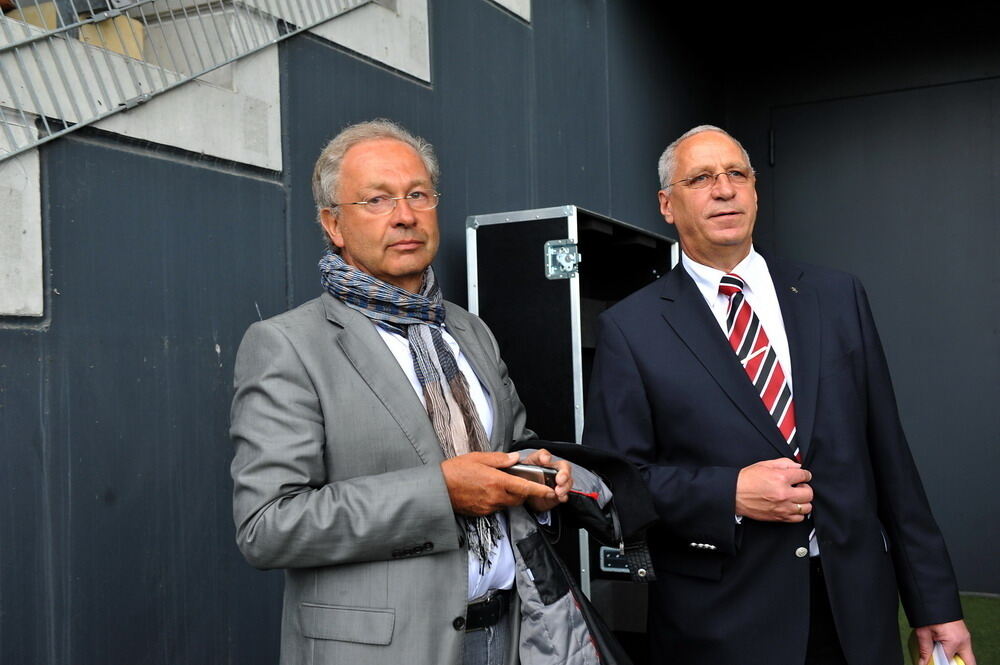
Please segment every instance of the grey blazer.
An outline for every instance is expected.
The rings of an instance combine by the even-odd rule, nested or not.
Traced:
[[[464,634],[457,619],[466,615],[467,555],[439,466],[444,457],[429,420],[409,381],[369,320],[325,293],[300,307],[249,327],[237,354],[230,429],[236,455],[231,466],[238,547],[254,567],[286,569],[280,663],[446,665],[459,662]],[[482,320],[447,302],[447,325],[488,392],[494,409],[493,450],[504,450],[510,442],[533,436],[524,426],[525,414],[492,335]]]

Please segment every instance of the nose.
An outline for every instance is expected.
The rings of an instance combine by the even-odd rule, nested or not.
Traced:
[[[406,198],[400,198],[395,200],[396,204],[392,212],[392,224],[402,226],[411,226],[416,223],[416,216],[410,204]]]
[[[723,172],[717,175],[712,186],[712,194],[714,198],[727,200],[735,196],[736,190],[727,173]]]

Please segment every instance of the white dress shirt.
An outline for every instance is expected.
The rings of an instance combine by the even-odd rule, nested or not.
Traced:
[[[481,597],[491,590],[512,588],[514,583],[515,563],[509,539],[506,515],[502,511],[495,513],[501,526],[501,539],[490,554],[491,566],[486,569],[484,574],[480,574],[480,561],[474,556],[468,556],[468,597],[470,601]],[[487,437],[491,436],[494,420],[492,405],[485,388],[477,377],[456,341],[446,330],[442,329],[443,338],[454,355],[459,369],[465,377],[473,404]],[[408,340],[400,335],[389,332],[378,326],[374,326],[410,382],[422,404],[426,407],[422,390],[414,368]]]
[[[790,389],[794,392],[790,354],[785,328],[773,282],[764,258],[751,246],[748,255],[734,267],[731,273],[739,276],[744,282],[744,297],[759,319],[780,364]],[[696,284],[717,320],[724,335],[728,335],[726,322],[730,297],[719,292],[719,285],[726,272],[695,262],[682,251],[681,264]],[[810,533],[809,542],[810,556],[819,556],[819,548],[814,528]],[[742,516],[736,516],[737,522],[741,522]]]

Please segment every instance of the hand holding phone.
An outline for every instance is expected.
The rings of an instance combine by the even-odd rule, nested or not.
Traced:
[[[528,464],[519,463],[501,470],[529,481],[540,483],[554,489],[556,486],[556,480],[557,470],[552,468]]]

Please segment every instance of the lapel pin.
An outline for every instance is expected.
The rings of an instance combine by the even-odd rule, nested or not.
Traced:
[[[798,293],[799,293],[798,289],[794,286],[790,286],[790,291],[797,294]]]

